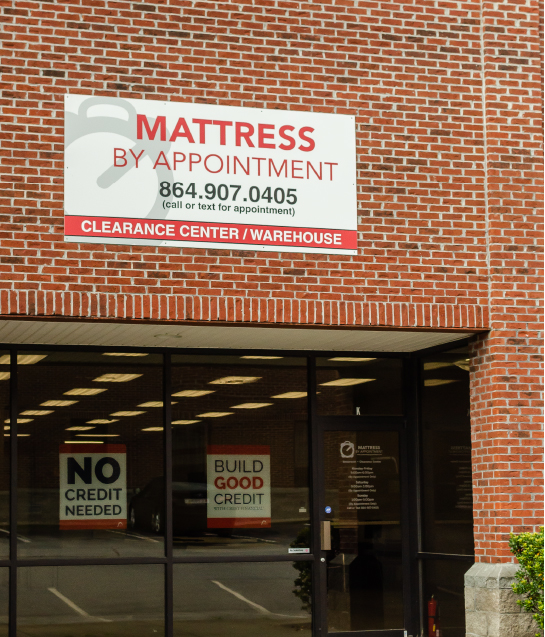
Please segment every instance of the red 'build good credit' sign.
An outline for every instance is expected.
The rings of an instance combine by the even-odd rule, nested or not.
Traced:
[[[210,445],[207,450],[207,475],[208,489],[207,522],[208,528],[267,528],[271,526],[270,450],[270,446],[261,445]]]
[[[116,98],[65,95],[65,240],[77,242],[165,246],[211,247],[279,251],[351,254],[357,253],[357,221],[355,117],[344,115]]]

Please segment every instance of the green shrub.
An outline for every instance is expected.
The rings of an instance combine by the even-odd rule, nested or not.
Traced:
[[[535,620],[540,628],[544,629],[544,527],[539,532],[531,533],[522,533],[518,535],[511,534],[509,542],[510,549],[519,562],[520,567],[516,575],[516,581],[512,586],[515,593],[525,597],[517,602],[527,612],[532,613]]]

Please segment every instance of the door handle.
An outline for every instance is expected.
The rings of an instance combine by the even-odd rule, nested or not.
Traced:
[[[321,551],[327,551],[331,550],[331,521],[321,521]]]

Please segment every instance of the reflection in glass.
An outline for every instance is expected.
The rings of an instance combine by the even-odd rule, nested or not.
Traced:
[[[403,614],[401,546],[399,450],[398,434],[394,432],[325,432],[325,466],[326,506],[332,509],[326,516],[332,524],[332,549],[328,555],[328,624],[330,632],[403,628]]]
[[[239,563],[227,564],[179,564],[174,566],[174,636],[180,637],[254,637],[261,635],[268,637],[287,637],[291,635],[311,636],[310,602],[311,598],[310,581],[311,562]]]
[[[423,359],[422,416],[422,429],[423,451],[422,455],[423,475],[424,551],[454,553],[472,555],[474,551],[472,485],[469,373],[469,361],[467,352],[463,349],[452,353],[447,353]]]
[[[9,568],[0,568],[0,637],[8,636],[8,615],[9,593]]]
[[[241,554],[253,552],[285,555],[297,548],[297,552],[310,552],[309,535],[308,443],[306,360],[280,357],[263,359],[229,356],[174,356],[172,363],[173,494],[174,550],[181,553],[194,552]]]
[[[10,398],[10,356],[9,352],[0,350],[0,412],[3,436],[0,437],[0,556],[5,557],[9,556],[9,482],[10,460],[10,424],[9,420]]]
[[[437,609],[438,617],[436,626],[443,637],[465,637],[464,575],[472,565],[472,561],[436,560],[424,560],[423,564],[424,586],[424,618],[428,615],[427,605],[432,596],[437,603]]]
[[[19,534],[26,539],[18,544],[19,557],[104,557],[163,555],[163,539],[164,513],[162,507],[147,511],[147,525],[138,533],[131,526],[131,501],[143,486],[163,475],[162,357],[149,354],[140,357],[84,352],[20,352],[18,371],[19,434],[18,507]]]
[[[18,632],[22,635],[50,637],[143,637],[164,635],[164,567],[160,565],[120,565],[114,566],[22,567],[18,569]]]
[[[317,358],[317,406],[319,415],[401,415],[403,410],[402,397],[402,360],[389,358],[349,357]]]

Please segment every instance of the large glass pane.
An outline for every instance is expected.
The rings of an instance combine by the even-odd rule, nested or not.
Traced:
[[[304,359],[250,356],[174,356],[172,369],[173,485],[174,551],[179,554],[194,552],[241,554],[250,553],[288,554],[310,552],[309,533],[308,443],[306,363]]]
[[[311,618],[310,614],[311,598],[311,562],[271,562],[264,563],[196,564],[179,564],[174,566],[174,636],[179,637],[255,637],[259,635],[266,637],[287,637],[293,635],[311,637]]]
[[[399,467],[399,442],[397,432],[339,432],[325,433],[325,451],[326,519],[331,522],[332,549],[327,555],[328,599],[328,624],[330,632],[403,628],[400,480]]]
[[[424,551],[469,554],[474,553],[472,485],[469,375],[469,361],[467,351],[463,349],[423,359],[422,415],[423,427],[422,437],[423,443],[422,463],[423,467],[423,477]]]
[[[398,359],[338,356],[317,359],[317,403],[319,415],[401,415],[403,411],[402,390],[402,361]]]
[[[142,487],[161,480],[163,475],[162,361],[160,356],[148,354],[124,354],[72,352],[22,352],[18,369],[19,389],[19,442],[18,489],[19,557],[122,557],[164,554],[163,539],[164,515],[160,499],[138,514],[147,516],[148,526],[136,532],[130,504]]]
[[[9,486],[10,464],[10,424],[9,420],[10,400],[10,356],[9,352],[0,350],[0,412],[3,429],[3,436],[0,437],[0,557],[5,558],[9,556]]]
[[[18,635],[37,637],[160,637],[164,636],[164,567],[160,565],[24,567],[18,568]]]
[[[8,636],[8,620],[9,588],[9,569],[5,567],[0,569],[0,637]]]
[[[424,586],[424,616],[431,625],[425,627],[425,634],[437,634],[428,629],[435,625],[437,633],[444,637],[465,637],[464,576],[471,566],[472,562],[448,560],[424,560],[423,564]]]

